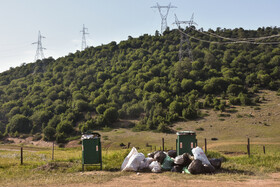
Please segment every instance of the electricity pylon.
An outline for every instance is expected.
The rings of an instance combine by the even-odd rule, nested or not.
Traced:
[[[155,6],[150,7],[153,8],[157,8],[160,14],[162,20],[161,23],[161,33],[163,33],[167,28],[167,18],[170,8],[177,8],[176,6],[172,6],[170,2],[168,6],[160,6],[157,2],[157,5]],[[165,13],[165,15],[162,11],[162,9],[167,9]]]
[[[45,48],[43,48],[42,43],[42,38],[46,38],[45,37],[41,35],[40,30],[38,36],[38,41],[31,44],[37,44],[37,48],[35,57],[35,61],[39,60],[37,59],[41,59],[41,60],[45,58],[44,55],[43,50],[47,49]]]
[[[86,34],[88,34],[90,33],[87,33],[88,29],[87,27],[86,29],[83,23],[83,30],[79,32],[82,32],[82,39],[81,50],[85,50],[83,49],[87,48],[86,39]]]
[[[180,31],[180,43],[179,56],[179,60],[181,63],[184,57],[184,54],[188,54],[188,58],[189,57],[191,61],[193,61],[193,57],[192,55],[190,42],[188,36],[182,33],[184,31]],[[196,25],[198,24],[193,21],[194,17],[194,14],[192,14],[190,21],[179,21],[176,15],[175,13],[175,20],[174,24],[176,24],[177,25],[179,30],[181,30],[181,24],[188,24],[190,28],[192,25]],[[184,44],[185,43],[188,45],[184,46]]]

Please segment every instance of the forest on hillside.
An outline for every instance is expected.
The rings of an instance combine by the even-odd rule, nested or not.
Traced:
[[[102,129],[104,127],[110,127],[120,119],[140,119],[138,123],[132,129],[136,131],[151,130],[165,132],[170,132],[170,125],[179,120],[192,120],[202,116],[200,109],[207,108],[223,111],[230,105],[253,105],[260,101],[255,95],[259,89],[279,90],[280,80],[280,51],[279,44],[225,43],[204,42],[209,41],[221,42],[223,39],[201,34],[202,29],[198,30],[194,28],[185,28],[190,35],[195,37],[190,39],[193,61],[186,57],[180,62],[178,56],[180,45],[180,34],[178,30],[167,30],[161,35],[157,32],[153,35],[145,34],[137,38],[128,37],[128,39],[119,43],[114,42],[96,47],[90,47],[57,59],[50,57],[33,63],[23,64],[0,74],[0,137],[7,136],[18,136],[22,134],[43,134],[44,139],[50,141],[65,142],[69,137],[77,135],[88,130]],[[256,38],[280,34],[280,29],[275,27],[268,27],[255,30],[233,29],[223,29],[209,30],[206,32],[229,38]],[[266,39],[265,41],[280,41],[279,37]],[[199,41],[194,38],[200,38],[206,41]]]

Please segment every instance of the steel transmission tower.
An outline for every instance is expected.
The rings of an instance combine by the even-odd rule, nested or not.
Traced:
[[[157,8],[160,14],[162,20],[161,23],[161,33],[163,33],[167,28],[167,18],[170,8],[177,8],[176,6],[172,6],[170,2],[168,6],[160,6],[157,2],[157,5],[155,6],[150,7],[153,8]],[[165,15],[162,11],[162,9],[166,9]]]
[[[38,41],[31,44],[37,44],[37,48],[35,57],[35,61],[37,61],[38,59],[42,59],[46,58],[44,56],[43,50],[47,49],[45,48],[43,48],[42,43],[42,38],[46,38],[45,37],[41,35],[40,30],[38,36]]]
[[[83,30],[79,32],[82,32],[82,39],[81,50],[83,50],[87,48],[86,39],[86,34],[88,34],[90,33],[87,33],[88,29],[87,27],[86,29],[83,23]]]
[[[184,54],[188,54],[188,56],[193,62],[193,58],[191,50],[190,42],[188,36],[183,33],[182,33],[180,25],[183,24],[188,24],[189,26],[190,27],[194,25],[198,25],[193,21],[194,15],[193,13],[190,21],[179,21],[175,13],[175,22],[174,22],[178,27],[178,28],[180,31],[180,43],[179,56],[179,60],[181,63],[184,57]],[[188,45],[184,46],[184,44],[185,43]]]

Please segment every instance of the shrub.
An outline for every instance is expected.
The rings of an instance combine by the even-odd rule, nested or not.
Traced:
[[[198,112],[193,105],[190,105],[186,108],[188,109],[183,109],[182,114],[182,116],[186,119],[194,119],[198,117]]]
[[[183,90],[184,91],[190,91],[194,88],[194,84],[193,80],[189,79],[183,79],[181,83],[181,87]]]
[[[238,96],[238,97],[240,101],[241,105],[250,105],[251,103],[251,99],[249,98],[248,97],[246,94],[240,93]]]
[[[106,109],[106,105],[105,104],[101,104],[96,107],[96,112],[99,114],[103,114]]]
[[[227,93],[231,94],[235,96],[236,96],[241,92],[243,91],[243,86],[234,84],[230,84],[227,89]]]
[[[10,122],[7,126],[8,132],[12,132],[16,133],[14,132],[25,133],[29,133],[32,127],[31,125],[31,121],[27,117],[20,114],[16,114],[18,115],[13,116]]]
[[[63,133],[57,133],[56,138],[56,142],[59,143],[66,143],[67,141],[66,140],[67,136]]]
[[[106,109],[104,113],[104,119],[109,122],[111,123],[117,121],[118,117],[118,112],[116,108],[112,107],[109,107],[111,108]]]
[[[168,124],[167,124],[163,122],[162,122],[158,125],[157,130],[160,132],[165,132],[166,133],[170,131],[169,127],[168,129]]]
[[[60,133],[65,133],[63,134],[67,135],[71,134],[74,130],[71,124],[71,122],[67,121],[64,121],[60,122],[56,128],[56,132],[62,134]]]
[[[74,102],[74,108],[80,112],[86,111],[88,108],[88,103],[86,101],[82,100],[78,100]]]
[[[240,105],[240,101],[239,97],[231,96],[230,95],[229,100],[230,104],[235,105]]]
[[[56,129],[51,126],[48,126],[44,128],[43,132],[44,136],[44,140],[47,141],[54,141],[55,139],[55,137]]]

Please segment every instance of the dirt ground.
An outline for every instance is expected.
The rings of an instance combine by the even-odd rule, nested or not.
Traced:
[[[6,139],[9,141],[11,141],[14,143],[12,144],[19,145],[21,144],[26,145],[31,145],[41,147],[52,147],[53,143],[52,142],[48,142],[41,140],[37,141],[33,141],[33,137],[29,137],[24,139],[20,138],[14,138],[10,137]]]
[[[194,187],[197,186],[202,187],[206,187],[227,186],[225,187],[234,186],[248,186],[261,187],[259,186],[280,187],[280,173],[276,173],[270,174],[268,179],[250,179],[243,181],[235,181],[231,180],[227,181],[211,180],[190,180],[184,179],[180,181],[175,180],[170,177],[161,174],[147,173],[141,173],[139,174],[134,174],[117,178],[115,178],[111,181],[100,184],[80,183],[82,184],[63,185],[63,187],[83,187],[98,186],[107,187],[116,186],[135,187],[150,186],[148,187],[157,186],[175,186],[173,187],[188,186]]]

